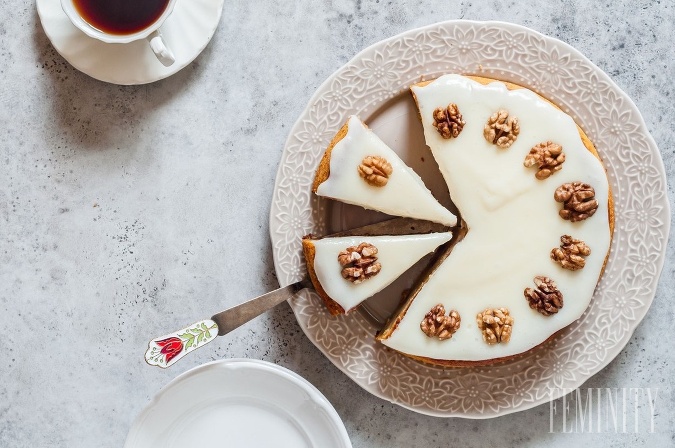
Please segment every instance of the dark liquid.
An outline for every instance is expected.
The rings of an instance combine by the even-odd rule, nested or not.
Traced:
[[[133,34],[146,28],[152,24],[162,15],[170,0],[74,0],[74,5],[84,20],[100,31],[112,34],[120,35]]]

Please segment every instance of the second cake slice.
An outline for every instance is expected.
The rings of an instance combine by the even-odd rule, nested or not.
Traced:
[[[396,216],[413,218],[435,222],[448,226],[457,225],[457,218],[437,201],[426,187],[419,176],[400,159],[396,153],[371,131],[357,117],[352,116],[336,135],[327,149],[319,165],[313,186],[313,192],[319,195]]]
[[[303,238],[303,249],[307,265],[308,272],[317,292],[322,298],[332,314],[340,314],[352,310],[365,300],[383,289],[394,281],[424,256],[435,251],[437,247],[451,240],[452,233],[448,231],[425,234],[366,236],[364,235],[315,238],[310,236]]]

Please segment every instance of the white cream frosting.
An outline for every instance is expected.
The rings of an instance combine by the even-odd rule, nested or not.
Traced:
[[[449,211],[439,204],[417,174],[400,159],[397,154],[372,132],[357,117],[351,116],[348,122],[348,131],[344,138],[335,145],[331,153],[330,168],[330,175],[317,189],[317,194],[396,216],[421,219],[452,226],[456,224],[457,218]],[[393,171],[384,187],[371,186],[360,177],[357,168],[366,156],[382,156],[392,165]]]
[[[475,361],[515,355],[531,349],[581,316],[589,304],[602,269],[610,243],[608,212],[608,183],[603,166],[583,145],[574,120],[527,89],[509,91],[503,83],[495,82],[486,86],[459,75],[446,75],[423,87],[412,86],[420,110],[426,141],[439,165],[452,197],[468,227],[468,234],[431,276],[415,298],[398,326],[384,344],[401,352],[434,359]],[[564,220],[557,214],[562,206],[553,199],[555,189],[562,184],[575,181],[585,182],[593,186],[599,207],[592,217],[576,223]],[[510,342],[492,345],[485,344],[476,323],[476,314],[488,307],[508,307],[514,320]],[[525,288],[534,287],[533,278],[538,275],[548,276],[556,282],[564,297],[564,306],[558,313],[547,317],[531,309],[523,294]],[[543,180],[535,179],[536,167],[526,168],[522,165],[526,155],[534,145],[550,140],[562,145],[566,158],[562,170]],[[460,328],[450,340],[441,341],[427,337],[419,328],[426,312],[438,303],[458,311],[462,320]],[[500,149],[483,138],[483,128],[489,116],[502,107],[520,121],[520,134],[509,149]],[[567,271],[549,258],[550,250],[560,245],[560,236],[565,234],[583,240],[592,249],[584,268],[578,271]],[[458,138],[444,140],[433,126],[433,109],[457,103],[466,123]]]
[[[313,241],[315,248],[314,268],[319,282],[329,296],[338,303],[347,311],[352,309],[390,284],[426,254],[433,252],[437,247],[449,241],[453,234],[449,232],[418,235],[386,236],[358,236],[325,238]],[[342,268],[338,261],[338,254],[347,248],[353,246],[357,246],[363,242],[367,242],[375,246],[378,250],[377,258],[381,265],[381,272],[358,284],[355,284],[343,278],[341,274]]]

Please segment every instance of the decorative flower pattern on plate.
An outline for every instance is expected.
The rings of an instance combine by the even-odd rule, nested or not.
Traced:
[[[331,337],[330,344],[329,354],[339,359],[345,363],[354,358],[361,356],[361,354],[357,346],[359,345],[358,337],[356,335],[352,335],[347,332],[343,334],[335,332],[328,332],[327,336]]]
[[[581,364],[577,357],[572,355],[578,355],[578,351],[559,351],[550,349],[545,352],[543,357],[536,362],[537,366],[541,369],[540,378],[549,380],[549,385],[554,388],[564,388],[569,381],[573,381],[580,372],[581,368]]]
[[[658,252],[650,250],[645,243],[640,242],[637,246],[637,251],[628,252],[627,258],[633,267],[633,272],[636,277],[642,277],[643,279],[654,278],[657,273],[657,261],[659,256]]]
[[[574,72],[578,64],[575,58],[567,51],[562,50],[555,46],[549,51],[542,51],[535,55],[533,53],[530,61],[535,72],[540,73],[548,88],[556,90],[564,88],[568,84],[570,84],[570,73]]]
[[[310,151],[314,148],[321,145],[327,146],[334,133],[327,129],[328,125],[325,121],[311,121],[307,120],[302,123],[303,128],[296,133],[295,134],[296,138],[301,142],[301,148]],[[302,154],[303,150],[297,154]],[[297,161],[301,164],[302,160]]]
[[[287,210],[280,210],[276,217],[279,223],[277,227],[278,231],[286,236],[286,243],[294,243],[301,241],[302,237],[308,233],[311,226],[311,210],[307,207],[301,207],[302,204],[293,202]],[[292,192],[288,190],[278,190],[279,196],[286,197],[292,197]]]
[[[460,387],[453,393],[459,401],[462,411],[470,414],[475,412],[479,413],[483,413],[487,407],[490,407],[492,402],[494,401],[490,383],[486,378],[473,374],[469,374],[458,381]]]
[[[583,78],[578,79],[577,83],[580,90],[586,91],[589,97],[595,104],[599,104],[602,100],[603,96],[603,91],[602,87],[606,87],[601,85],[599,76],[595,72],[591,71]]]
[[[656,243],[661,241],[658,238],[658,229],[664,226],[660,218],[662,216],[663,206],[652,196],[646,194],[642,201],[635,198],[631,200],[629,205],[623,213],[626,219],[625,224],[625,229],[628,233],[629,239],[637,244],[639,241],[647,239]],[[643,173],[638,171],[635,176],[638,177]],[[655,248],[660,251],[660,246]]]
[[[521,32],[512,34],[507,32],[504,32],[500,34],[499,30],[495,30],[495,43],[493,49],[505,61],[510,61],[526,52],[527,40],[527,34]]]
[[[402,38],[401,46],[403,52],[403,56],[402,60],[418,66],[424,62],[430,52],[439,51],[439,46],[434,44],[434,40],[440,39],[440,35],[432,33],[428,34],[422,33],[415,34],[417,35]]]
[[[518,406],[520,403],[532,401],[534,398],[533,389],[536,379],[531,377],[527,377],[524,375],[516,375],[511,378],[505,380],[503,386],[500,381],[495,382],[496,385],[495,390],[500,392],[495,394],[492,399],[496,401],[501,398],[504,402],[503,408],[507,408],[513,406]]]
[[[595,329],[590,329],[587,331],[585,336],[587,341],[586,352],[587,353],[600,359],[603,359],[609,349],[616,345],[616,341],[610,331],[610,325]]]
[[[630,178],[635,178],[639,183],[644,183],[651,179],[658,177],[658,172],[653,161],[653,156],[651,153],[644,151],[634,151],[629,154],[630,161],[630,165],[627,166],[626,173]]]
[[[377,86],[386,88],[398,79],[397,71],[394,69],[397,64],[397,60],[390,57],[385,57],[383,53],[379,51],[375,51],[371,59],[365,58],[361,61],[362,67],[360,73],[362,79],[367,80],[369,87]]]
[[[599,305],[599,309],[605,311],[607,316],[613,324],[626,329],[631,326],[630,324],[635,321],[637,313],[644,307],[642,301],[639,297],[640,289],[626,282],[622,282],[615,287],[606,290],[604,301]]]
[[[553,340],[518,358],[486,367],[445,369],[423,365],[376,343],[373,336],[377,328],[359,311],[335,318],[328,316],[322,301],[314,292],[305,291],[290,301],[298,322],[312,342],[341,370],[368,392],[418,412],[445,417],[487,418],[530,408],[560,396],[563,388],[576,388],[616,357],[653,301],[671,221],[664,172],[659,152],[634,104],[605,74],[580,53],[565,44],[521,26],[495,22],[450,21],[414,30],[384,41],[362,51],[319,88],[292,129],[282,155],[269,218],[276,271],[282,286],[298,280],[305,274],[299,237],[310,231],[321,233],[327,220],[325,203],[312,197],[309,187],[319,160],[331,138],[352,113],[366,120],[394,93],[406,91],[410,84],[451,72],[491,77],[524,85],[551,99],[578,121],[596,145],[605,164],[616,203],[616,230],[606,269],[587,312],[579,320],[555,336]]]
[[[406,370],[403,364],[397,361],[400,356],[381,346],[376,351],[376,358],[366,363],[368,379],[371,384],[376,383],[380,390],[384,393],[395,395],[400,391],[402,382],[405,378]]]
[[[480,52],[484,47],[485,44],[476,36],[476,29],[471,28],[458,27],[450,30],[445,38],[445,43],[447,46],[447,52],[444,58],[451,59],[455,59],[459,61],[460,65],[468,66],[473,62],[477,62],[480,58]]]
[[[635,119],[633,110],[626,107],[624,99],[622,95],[612,90],[610,90],[604,100],[605,106],[609,109],[603,110],[604,114],[598,117],[601,127],[601,135],[606,138],[611,145],[619,145],[626,148],[629,143],[630,136],[638,131],[638,124]]]

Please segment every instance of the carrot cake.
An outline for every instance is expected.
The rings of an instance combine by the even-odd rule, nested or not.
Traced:
[[[591,142],[571,117],[533,91],[500,81],[447,74],[435,80],[411,86],[426,139],[463,221],[464,238],[452,245],[416,285],[376,338],[387,346],[418,360],[446,366],[485,365],[529,351],[580,317],[588,307],[605,264],[613,228],[613,208],[606,172]],[[367,140],[358,138],[338,158],[334,139],[333,156],[329,155],[331,178],[336,170],[352,174],[352,180],[336,184],[327,196],[348,202],[344,194],[354,191],[353,182],[371,177],[372,172],[362,173],[363,159],[369,155],[395,160],[390,152],[373,152]],[[313,269],[341,269],[334,266],[341,250],[366,242],[358,238],[342,242],[312,261]],[[361,288],[369,289],[344,305],[349,308],[370,294],[369,280],[356,283],[343,274],[341,279],[333,273],[334,281],[318,279],[321,287],[332,282],[355,293]],[[418,206],[413,217],[453,224],[435,202],[414,200]],[[381,206],[378,194],[356,194],[363,206],[401,215],[396,207]],[[413,244],[387,253],[387,260],[409,257]],[[350,118],[347,131],[358,127],[361,134],[368,131],[354,118]],[[392,172],[405,171],[397,157]],[[345,128],[336,137],[338,144],[345,136]],[[387,170],[381,169],[374,174],[386,177]],[[320,166],[316,179],[322,178]]]

